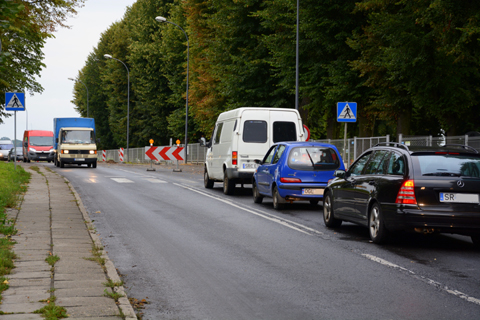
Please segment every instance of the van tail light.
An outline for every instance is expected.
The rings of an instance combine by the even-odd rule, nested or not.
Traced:
[[[414,180],[407,180],[405,181],[404,181],[397,195],[396,202],[398,204],[417,204],[417,203],[414,190]]]
[[[238,154],[237,151],[232,151],[232,165],[237,165]]]
[[[301,179],[297,178],[287,178],[281,177],[280,180],[280,182],[285,183],[300,183],[302,182]]]

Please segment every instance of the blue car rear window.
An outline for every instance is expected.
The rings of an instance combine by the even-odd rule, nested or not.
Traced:
[[[340,161],[338,156],[334,149],[326,147],[295,147],[290,151],[288,159],[288,166],[293,169],[300,170],[334,170],[340,168]]]

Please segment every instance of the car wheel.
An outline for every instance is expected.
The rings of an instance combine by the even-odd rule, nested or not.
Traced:
[[[92,168],[96,168],[97,166],[97,162],[96,161],[92,163]]]
[[[208,172],[206,167],[204,167],[204,187],[209,189],[213,188],[214,184],[214,181],[209,178]]]
[[[254,203],[258,203],[258,204],[262,203],[263,199],[263,196],[259,193],[257,185],[255,180],[254,179],[252,183],[252,187],[253,199]]]
[[[375,202],[370,209],[369,220],[368,226],[369,228],[370,237],[373,243],[380,244],[385,242],[388,236],[388,231],[384,224],[383,217],[380,206]]]
[[[60,168],[64,168],[64,162],[61,160],[59,160],[59,164]]]
[[[478,250],[480,250],[480,235],[472,235],[471,237],[472,243],[473,241],[474,247]]]
[[[92,164],[88,163],[90,164],[87,164],[87,167],[90,168]],[[81,166],[80,163],[79,166]]]
[[[311,200],[309,201],[312,206],[317,206],[319,202],[318,200]]]
[[[342,224],[342,220],[338,219],[335,218],[334,213],[333,204],[333,200],[332,196],[330,192],[329,192],[325,195],[323,203],[323,212],[324,224],[329,228],[334,228],[338,227]]]
[[[229,195],[233,195],[234,193],[235,186],[235,182],[228,178],[228,176],[225,171],[224,175],[223,188],[224,194]]]
[[[282,200],[280,196],[276,186],[275,186],[273,190],[273,206],[275,210],[280,210],[284,209],[285,204],[280,202]]]

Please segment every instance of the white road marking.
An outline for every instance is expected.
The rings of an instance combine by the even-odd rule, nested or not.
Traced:
[[[418,275],[414,272],[410,270],[375,256],[368,254],[360,254],[368,259],[388,267],[399,270],[406,273],[414,278],[422,281],[425,283],[435,287],[440,290],[442,290],[457,297],[467,301],[475,304],[480,305],[480,299],[471,297],[466,294],[448,287],[438,282],[423,276]]]
[[[111,178],[111,180],[113,180],[117,182],[118,183],[134,183],[133,181],[125,178]]]
[[[149,178],[147,179],[143,179],[152,183],[168,183],[165,181],[153,178]]]

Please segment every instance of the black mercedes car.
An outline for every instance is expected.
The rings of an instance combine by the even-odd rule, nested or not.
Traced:
[[[323,205],[325,226],[332,228],[339,227],[344,220],[368,227],[371,241],[378,244],[385,242],[392,231],[414,231],[422,233],[452,233],[470,236],[476,247],[480,249],[480,155],[477,150],[467,146],[457,145],[447,145],[439,147],[411,147],[396,143],[382,143],[365,151],[352,165],[347,171],[337,170],[334,177],[325,190]]]

